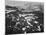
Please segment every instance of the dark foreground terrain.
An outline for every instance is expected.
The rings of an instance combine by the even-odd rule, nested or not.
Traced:
[[[44,32],[44,13],[40,11],[27,12],[22,12],[22,10],[25,10],[23,9],[22,8],[20,12],[18,9],[19,8],[8,6],[6,6],[6,9],[8,9],[4,12],[6,12],[5,17],[6,15],[5,19],[6,17],[6,34],[21,34],[25,32],[28,33],[37,33]],[[16,11],[12,11],[8,13],[7,14],[8,11],[7,10],[14,10]]]

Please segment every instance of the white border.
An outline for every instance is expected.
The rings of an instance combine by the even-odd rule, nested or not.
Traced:
[[[0,0],[0,35],[5,35],[5,0]],[[46,35],[46,10],[45,10],[46,9],[46,0],[19,0],[19,1],[33,1],[33,2],[44,2],[44,28],[45,30],[44,30],[44,33],[34,33],[34,34],[27,34],[27,35]],[[16,0],[13,1],[16,1]],[[18,0],[17,0],[18,1]],[[19,35],[19,34],[18,34]],[[22,35],[22,34],[21,35]]]

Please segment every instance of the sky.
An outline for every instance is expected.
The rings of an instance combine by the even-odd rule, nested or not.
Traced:
[[[27,10],[25,11],[28,11],[34,8],[35,6],[36,10],[41,4],[42,6],[42,3],[34,2],[30,2],[22,1],[10,0],[6,0],[5,3],[5,5],[16,6],[20,9],[23,8]]]

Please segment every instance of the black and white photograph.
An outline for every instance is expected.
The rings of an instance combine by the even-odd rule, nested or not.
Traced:
[[[27,1],[15,1],[11,0],[13,1],[9,0],[5,0],[5,35],[20,34],[26,34],[24,33],[28,34],[31,33],[29,34],[33,33],[31,34],[36,33],[44,33],[44,3],[42,2],[33,2],[29,1],[31,2]]]

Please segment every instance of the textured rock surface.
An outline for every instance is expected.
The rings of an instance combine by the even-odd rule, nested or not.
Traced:
[[[43,32],[43,24],[44,26],[43,21],[43,16],[44,14],[43,13],[39,11],[27,12],[22,12],[22,10],[20,11],[19,12],[18,8],[14,7],[16,8],[13,7],[11,7],[9,8],[14,10],[15,8],[15,11],[7,13],[6,14],[6,33],[12,34],[11,33],[15,34],[16,33],[17,34],[18,32],[18,34],[26,32],[27,33],[32,33],[39,32]],[[5,9],[10,9],[8,8],[7,8]]]

